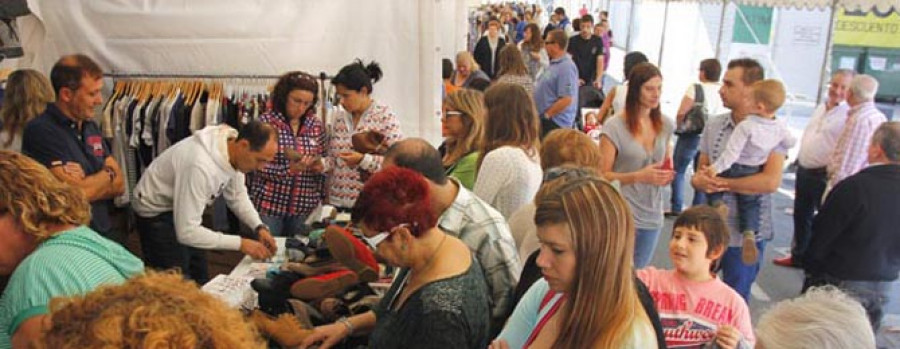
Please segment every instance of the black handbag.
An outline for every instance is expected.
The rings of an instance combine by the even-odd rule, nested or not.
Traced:
[[[708,115],[708,111],[704,104],[704,95],[702,87],[700,84],[695,84],[695,94],[694,103],[691,109],[686,113],[683,121],[680,126],[676,129],[675,133],[679,135],[696,135],[702,133]]]

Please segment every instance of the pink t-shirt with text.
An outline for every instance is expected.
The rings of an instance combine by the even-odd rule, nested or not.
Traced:
[[[742,340],[750,347],[754,346],[755,342],[749,309],[743,298],[729,286],[717,278],[707,281],[697,282],[684,279],[673,270],[662,270],[649,267],[636,271],[637,275],[646,285],[656,305],[662,325],[667,347],[672,348],[703,348],[705,344],[714,341],[718,324],[727,324],[735,327],[743,336]]]

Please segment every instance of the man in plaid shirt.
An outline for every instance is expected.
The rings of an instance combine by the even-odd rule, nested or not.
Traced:
[[[872,136],[877,128],[883,123],[887,121],[886,116],[876,108],[874,101],[878,88],[878,81],[868,75],[859,75],[853,78],[848,94],[847,102],[850,107],[845,127],[842,132],[832,155],[827,170],[829,178],[825,196],[838,183],[844,179],[858,172],[868,166],[867,153]]]

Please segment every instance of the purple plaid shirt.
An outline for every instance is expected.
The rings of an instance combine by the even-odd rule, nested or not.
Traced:
[[[872,137],[876,129],[888,119],[876,108],[874,102],[867,102],[850,108],[845,126],[836,145],[831,157],[831,161],[828,167],[829,181],[827,187],[831,188],[844,179],[860,171],[868,166],[868,148]]]
[[[310,155],[325,156],[326,135],[322,122],[316,115],[307,116],[296,136],[285,117],[274,111],[260,116],[259,120],[270,124],[277,130],[279,150],[274,160],[263,169],[248,177],[249,194],[260,215],[280,217],[289,216],[306,216],[323,202],[325,175],[304,171],[294,175],[289,172],[289,163],[283,149],[294,149],[301,154]]]

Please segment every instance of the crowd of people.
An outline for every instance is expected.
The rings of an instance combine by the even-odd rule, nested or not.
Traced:
[[[123,192],[123,174],[93,116],[102,102],[103,70],[87,55],[62,56],[46,77],[35,70],[18,70],[8,77],[0,118],[0,274],[10,277],[0,300],[0,348],[169,347],[185,348],[266,347],[262,333],[291,346],[328,348],[363,342],[374,348],[648,348],[716,346],[720,348],[873,348],[891,285],[900,271],[900,240],[893,233],[900,217],[892,212],[900,197],[900,122],[888,122],[873,104],[879,83],[870,76],[839,70],[830,82],[827,102],[816,110],[799,144],[793,254],[774,263],[805,270],[804,294],[770,309],[754,327],[749,316],[750,289],[759,272],[766,243],[773,238],[772,195],[780,185],[788,151],[796,142],[776,113],[785,100],[785,88],[751,58],[734,59],[723,68],[716,58],[700,61],[698,83],[688,87],[676,116],[661,114],[662,72],[638,51],[625,55],[625,81],[606,96],[598,116],[599,143],[581,130],[579,97],[602,88],[612,38],[606,13],[584,13],[572,24],[562,8],[555,9],[545,31],[536,22],[540,7],[511,4],[484,6],[483,32],[473,50],[443,61],[442,145],[402,135],[399,117],[373,93],[383,73],[377,63],[357,60],[341,68],[332,81],[342,106],[325,124],[317,111],[319,81],[301,70],[284,73],[273,86],[271,111],[238,127],[211,125],[172,145],[153,160],[135,185],[131,206],[140,243],[140,258],[121,244],[128,234],[111,226],[111,199]],[[246,316],[196,287],[208,281],[206,250],[232,250],[260,260],[277,252],[275,237],[307,235],[306,217],[323,203],[351,216],[353,231],[392,273],[392,284],[372,309],[313,327],[308,322]],[[246,229],[243,233],[214,231],[203,224],[203,210],[220,196]],[[666,242],[671,271],[650,264],[660,239]],[[692,205],[685,205],[684,185],[687,180],[696,189]],[[663,191],[672,187],[671,208],[666,211]],[[666,217],[674,218],[672,231],[663,231]]]

